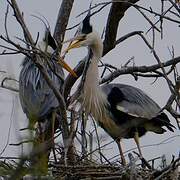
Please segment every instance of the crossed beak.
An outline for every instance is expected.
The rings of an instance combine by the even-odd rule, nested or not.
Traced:
[[[60,58],[58,62],[59,64],[71,74],[75,77],[77,78],[78,77],[76,73],[75,74],[74,70],[72,70],[70,66],[62,59],[64,58]]]
[[[84,36],[78,36],[76,37],[75,37],[63,42],[63,44],[66,43],[70,42],[70,43],[67,48],[63,53],[63,55],[64,53],[63,58],[67,52],[68,54],[68,51],[71,49],[80,47],[80,42],[84,40],[85,39]],[[77,75],[70,67],[63,59],[62,57],[58,62],[58,63],[70,73],[75,77],[79,77]]]
[[[85,36],[77,36],[75,37],[70,39],[63,42],[63,44],[66,43],[70,42],[70,43],[64,52],[64,54],[68,53],[69,50],[74,48],[78,48],[82,45],[80,44],[84,39],[85,41]]]

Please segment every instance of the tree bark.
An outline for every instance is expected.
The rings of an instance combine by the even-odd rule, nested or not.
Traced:
[[[61,7],[60,7],[57,19],[55,28],[54,33],[54,37],[56,40],[58,44],[59,48],[59,53],[61,50],[62,46],[61,44],[64,39],[66,29],[69,19],[71,11],[73,6],[74,0],[63,0],[61,4]]]

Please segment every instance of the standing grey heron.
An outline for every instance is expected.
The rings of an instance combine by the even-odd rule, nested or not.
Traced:
[[[88,14],[82,22],[74,38],[66,41],[67,42],[71,42],[69,46],[65,52],[68,52],[71,48],[88,47],[89,51],[89,56],[86,60],[81,82],[82,88],[82,92],[80,93],[79,100],[83,109],[84,109],[87,114],[91,114],[100,126],[117,142],[120,152],[122,164],[125,165],[125,160],[121,146],[120,141],[123,138],[134,138],[136,144],[140,155],[142,158],[142,154],[139,143],[139,137],[143,136],[148,131],[154,132],[158,134],[162,134],[167,131],[162,127],[164,126],[171,131],[173,131],[173,126],[170,121],[167,115],[163,112],[161,112],[161,108],[146,94],[141,90],[135,87],[129,85],[123,84],[117,84],[113,83],[100,86],[98,76],[98,63],[102,56],[103,50],[103,44],[101,39],[97,32],[95,31],[90,23],[90,14]]]
[[[50,128],[53,124],[52,118],[54,117],[56,109],[59,107],[59,103],[53,91],[49,86],[38,68],[34,63],[30,57],[25,57],[25,58],[22,64],[22,69],[20,73],[19,80],[19,92],[20,102],[23,110],[29,120],[29,127],[34,128],[35,123],[39,122],[38,130],[40,131],[35,138],[34,143],[34,149],[39,147],[37,146],[42,143],[49,140],[53,139],[53,135],[54,127]],[[38,48],[42,51],[48,55],[49,59],[41,57],[41,59],[47,72],[57,89],[61,90],[63,82],[64,74],[62,68],[64,68],[74,75],[74,72],[70,68],[63,60],[55,58],[54,54],[57,50],[57,45],[55,39],[51,35],[50,28],[46,27],[45,36],[42,42],[38,43]],[[48,160],[48,153],[47,149],[46,152],[42,152],[35,158],[35,164],[39,164],[43,170],[43,165],[47,166]],[[47,127],[43,127],[45,128],[40,127],[43,123]],[[32,57],[33,59],[33,54]]]

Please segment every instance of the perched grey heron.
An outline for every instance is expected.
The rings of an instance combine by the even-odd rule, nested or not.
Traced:
[[[43,142],[52,139],[53,135],[53,129],[48,127],[54,123],[51,121],[54,116],[53,115],[56,110],[59,106],[59,103],[53,91],[49,86],[38,68],[33,62],[30,57],[25,57],[25,58],[22,64],[22,69],[20,73],[19,80],[19,95],[22,108],[24,112],[29,120],[29,127],[34,128],[35,123],[39,122],[39,125],[44,123],[45,126],[42,130],[41,126],[38,130],[41,131],[35,138],[34,147]],[[49,60],[45,59],[46,58],[41,57],[41,59],[47,72],[57,89],[61,90],[61,87],[63,83],[64,74],[62,68],[64,68],[74,75],[73,71],[63,60],[55,58],[54,53],[56,53],[57,45],[55,39],[51,36],[50,29],[46,27],[45,36],[42,42],[38,43],[38,48],[49,55]],[[42,161],[45,162],[44,164],[47,164],[48,160],[46,152],[44,153],[40,153],[37,158],[36,162],[39,161],[39,166],[43,166]],[[33,59],[33,54],[32,57]]]
[[[21,105],[24,112],[27,116],[29,118],[35,121],[35,122],[39,121],[43,121],[44,117],[47,117],[47,114],[51,113],[52,109],[57,108],[59,105],[58,101],[54,94],[52,89],[50,88],[49,87],[46,81],[43,77],[38,68],[29,57],[25,57],[25,58],[22,64],[22,69],[20,73],[19,80],[19,93]],[[50,30],[46,28],[45,37],[42,42],[38,43],[38,48],[45,52],[51,56],[51,58],[47,63],[47,60],[43,59],[42,60],[46,68],[48,74],[53,81],[55,86],[60,90],[63,82],[64,74],[62,68],[63,67],[68,71],[74,75],[74,73],[71,69],[61,58],[57,59],[53,59],[53,53],[56,51],[57,47],[55,39],[51,36]]]
[[[69,46],[65,52],[68,52],[71,48],[88,47],[89,51],[89,57],[86,59],[84,73],[83,71],[81,86],[82,84],[82,92],[80,93],[79,100],[82,106],[87,114],[91,114],[97,122],[118,144],[120,152],[122,162],[125,166],[125,160],[121,146],[120,141],[123,138],[134,138],[136,144],[140,155],[142,158],[142,154],[139,143],[139,137],[143,136],[148,131],[154,132],[158,134],[162,134],[167,131],[163,128],[165,127],[171,131],[173,131],[173,126],[170,122],[168,116],[163,112],[161,112],[161,108],[146,94],[141,90],[135,87],[129,85],[123,84],[117,84],[113,83],[100,86],[98,77],[98,63],[102,56],[103,50],[103,44],[101,39],[97,32],[95,31],[90,23],[90,15],[88,14],[82,22],[74,38],[66,41],[67,42],[71,42]]]

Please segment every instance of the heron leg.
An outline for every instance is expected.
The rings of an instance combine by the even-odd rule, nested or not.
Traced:
[[[43,126],[41,122],[37,122],[38,124],[37,123],[36,133],[34,138],[32,154],[36,154],[31,157],[31,161],[32,173],[34,173],[36,175],[46,175],[48,171],[48,160],[46,152],[45,143],[45,133],[43,129]]]
[[[119,150],[119,151],[121,158],[122,165],[125,166],[126,165],[126,161],[124,156],[121,144],[121,139],[117,139],[119,140],[116,140]]]
[[[52,149],[55,161],[56,163],[57,161],[57,160],[55,152],[55,146],[53,145],[55,145],[54,141],[55,127],[56,113],[56,111],[53,111],[52,114],[52,138],[51,136]]]
[[[139,138],[139,134],[136,130],[134,137],[135,142],[137,146],[139,153],[141,159],[142,157],[142,153],[140,147]]]
[[[54,138],[55,130],[54,132],[55,126],[56,114],[57,113],[53,111],[52,116],[52,143],[54,147]]]
[[[141,161],[142,161],[142,166],[144,169],[146,165],[149,169],[149,166],[151,169],[151,165],[150,167],[149,165],[144,158],[143,159],[141,148],[140,150],[139,136],[138,132],[136,130],[135,134],[134,139],[138,149]]]
[[[36,134],[40,137],[39,138],[40,143],[43,143],[45,140],[45,134],[44,134],[42,125],[39,121],[38,123],[39,135],[38,133]]]

